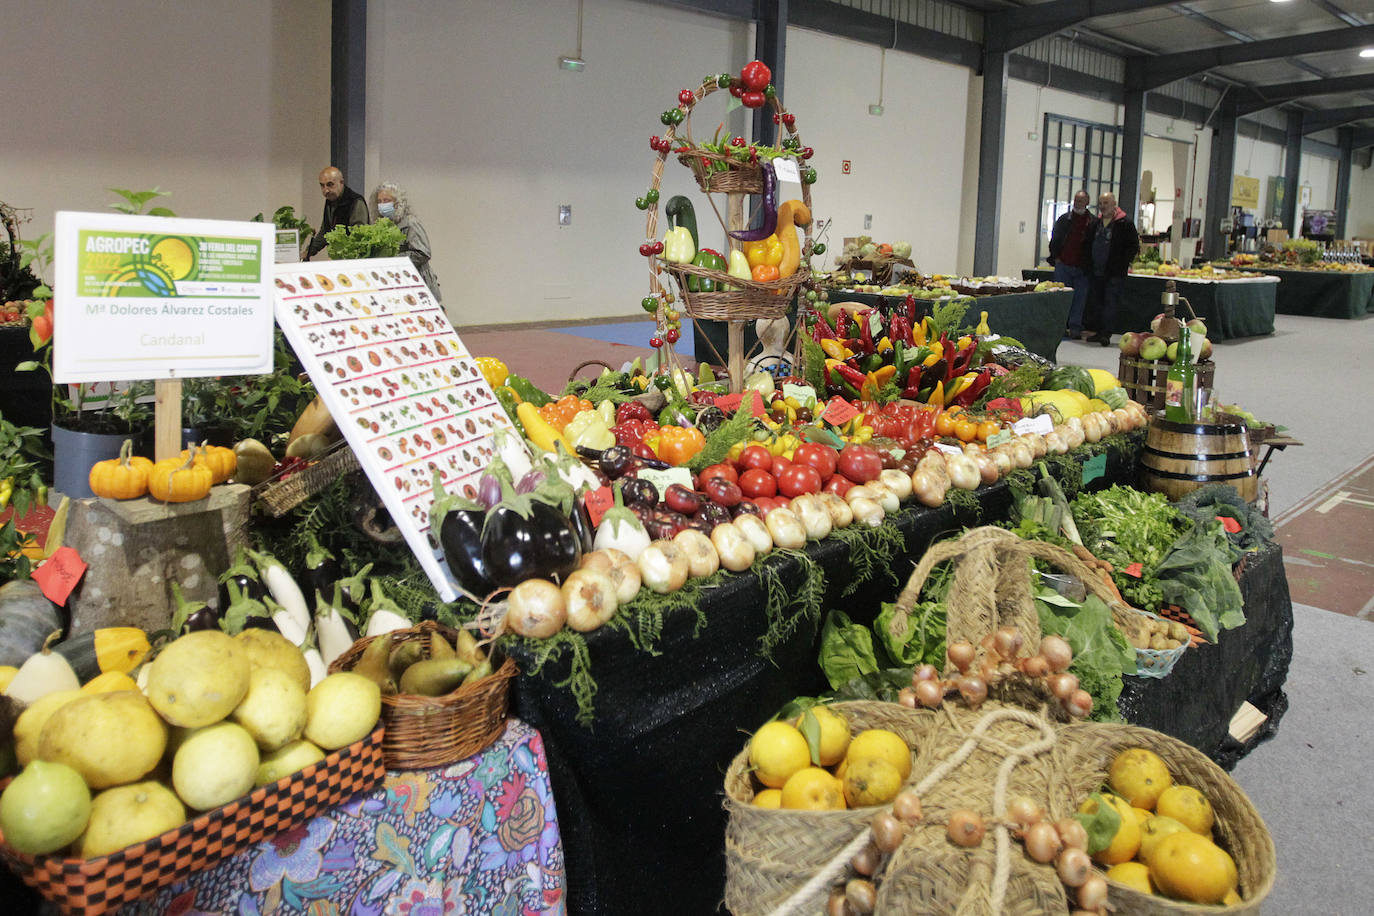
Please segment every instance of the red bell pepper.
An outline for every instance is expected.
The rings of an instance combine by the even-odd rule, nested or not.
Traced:
[[[912,344],[911,331],[911,324],[905,315],[895,312],[890,316],[889,337],[894,344],[900,343],[906,345]]]
[[[812,340],[818,343],[822,340],[827,339],[836,339],[836,336],[825,319],[817,313],[813,313],[814,321],[812,327]]]

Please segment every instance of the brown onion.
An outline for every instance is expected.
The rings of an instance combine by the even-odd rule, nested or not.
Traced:
[[[947,837],[955,844],[964,847],[975,847],[981,844],[985,833],[985,825],[982,817],[978,812],[967,809],[960,809],[951,813],[947,829]]]
[[[1075,818],[1064,818],[1054,825],[1062,843],[1067,848],[1074,848],[1086,850],[1088,843],[1086,828]]]
[[[1030,826],[1025,832],[1024,843],[1028,854],[1034,861],[1044,864],[1052,862],[1059,854],[1063,848],[1063,844],[1054,825],[1047,822],[1041,821]]]
[[[828,898],[826,908],[826,916],[852,916],[853,912],[848,904],[843,887],[832,888]]]
[[[912,683],[913,687],[925,680],[937,680],[939,676],[939,672],[934,665],[928,664],[923,664],[916,667],[913,672]]]
[[[1082,718],[1090,714],[1093,707],[1093,699],[1089,693],[1079,688],[1067,700],[1063,701],[1065,710],[1073,717]]]
[[[869,842],[857,853],[853,857],[850,862],[851,868],[858,874],[871,877],[877,870],[881,861],[881,853],[873,842]]]
[[[938,681],[930,680],[925,680],[918,683],[914,689],[914,694],[918,703],[927,708],[938,708],[943,702],[944,690]]]
[[[976,651],[972,645],[964,641],[959,641],[948,645],[947,650],[947,656],[949,660],[961,673],[967,671],[974,659]]]
[[[1072,662],[1072,650],[1070,644],[1062,637],[1055,635],[1047,635],[1040,641],[1039,654],[1043,656],[1049,664],[1051,671],[1058,673],[1066,670]]]
[[[904,687],[899,691],[898,698],[898,702],[905,707],[912,709],[916,708],[917,704],[917,693],[915,689],[911,687]]]
[[[906,833],[906,826],[892,813],[886,811],[876,814],[871,823],[874,843],[881,852],[889,854],[895,851],[902,841]]]
[[[1056,863],[1056,869],[1063,884],[1069,887],[1080,887],[1087,881],[1092,872],[1092,864],[1088,853],[1083,849],[1075,847],[1067,847],[1059,856]]]
[[[1078,888],[1077,897],[1080,906],[1085,909],[1094,911],[1101,910],[1107,902],[1108,894],[1108,885],[1104,876],[1093,874]]]
[[[999,628],[994,635],[995,646],[1000,655],[1009,659],[1015,658],[1024,644],[1024,639],[1017,628],[1008,626]]]
[[[923,818],[922,804],[919,796],[913,791],[908,789],[899,793],[893,801],[892,809],[897,818],[907,825],[920,823]]]
[[[1012,832],[1018,837],[1024,835],[1029,828],[1043,820],[1044,813],[1040,806],[1031,798],[1019,795],[1008,802],[1006,811],[1007,817],[1016,824],[1016,829]]]
[[[876,888],[872,882],[860,879],[852,879],[846,883],[845,889],[847,901],[858,914],[871,914],[876,906]]]
[[[1065,672],[1052,675],[1046,680],[1053,696],[1062,701],[1066,701],[1079,687],[1078,679],[1075,675]]]
[[[972,707],[977,708],[988,698],[988,685],[984,679],[972,676],[965,676],[959,680],[958,689],[964,700]]]
[[[1036,655],[1023,659],[1020,665],[1021,671],[1029,677],[1034,678],[1045,678],[1049,673],[1050,668],[1048,662],[1042,655]]]

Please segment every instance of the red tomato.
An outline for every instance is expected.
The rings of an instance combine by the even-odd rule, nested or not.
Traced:
[[[753,498],[754,504],[759,508],[761,516],[766,517],[767,514],[780,503],[778,497],[763,496]]]
[[[50,339],[52,335],[53,323],[52,318],[45,314],[35,317],[32,321],[32,327],[33,333],[37,340],[41,343]]]
[[[836,474],[829,479],[823,487],[824,491],[832,493],[843,498],[846,492],[855,485],[855,484],[842,474]]]
[[[758,468],[749,468],[740,475],[739,487],[745,497],[753,498],[758,497],[770,497],[775,495],[777,491],[777,480],[769,471]]]
[[[668,487],[664,497],[664,501],[670,510],[687,515],[695,513],[702,503],[702,496],[680,484],[673,484]]]
[[[836,471],[838,455],[834,449],[826,445],[819,443],[807,442],[796,448],[793,457],[793,461],[798,464],[805,464],[814,467],[820,474],[822,480],[828,480]]]
[[[761,92],[766,88],[771,80],[771,69],[760,60],[752,60],[741,69],[740,76],[745,88],[750,91]]]
[[[772,457],[772,464],[771,470],[775,477],[780,474],[793,465],[793,460],[780,455]]]
[[[737,463],[741,469],[759,469],[766,472],[771,470],[773,462],[773,457],[765,447],[760,445],[750,445],[741,451]]]
[[[808,464],[795,463],[778,476],[778,489],[784,496],[791,497],[800,495],[804,493],[815,493],[820,492],[822,485],[820,472]]]
[[[836,467],[840,473],[855,483],[866,483],[878,478],[883,468],[881,454],[874,448],[859,444],[849,444],[839,454]]]
[[[705,492],[705,482],[714,477],[723,477],[732,483],[737,483],[739,478],[738,473],[732,465],[725,463],[721,463],[709,466],[702,471],[698,479],[698,488]]]
[[[709,478],[705,483],[704,490],[707,497],[712,501],[726,508],[731,508],[739,504],[744,495],[739,485],[720,476]]]

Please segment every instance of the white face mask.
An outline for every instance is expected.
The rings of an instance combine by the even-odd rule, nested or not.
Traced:
[[[377,208],[378,213],[380,216],[389,218],[395,214],[395,207],[394,202],[387,201],[378,203]]]

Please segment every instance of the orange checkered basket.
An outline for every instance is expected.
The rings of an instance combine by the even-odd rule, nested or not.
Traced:
[[[0,856],[21,879],[65,913],[98,916],[216,864],[247,847],[288,830],[329,807],[335,806],[381,783],[386,773],[381,752],[384,728],[380,725],[367,737],[271,785],[260,787],[225,806],[200,814],[176,829],[108,855],[87,860],[57,856],[34,857],[17,852],[0,841]]]

